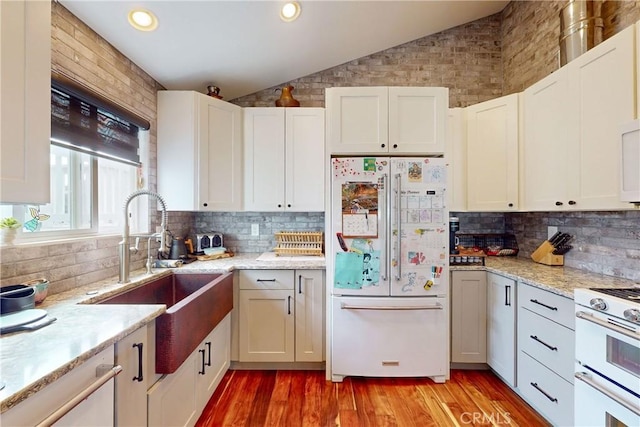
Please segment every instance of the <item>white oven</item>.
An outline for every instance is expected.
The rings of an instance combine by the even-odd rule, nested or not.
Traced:
[[[576,289],[575,294],[576,307],[575,346],[576,363],[575,382],[575,422],[577,426],[605,426],[609,427],[640,426],[640,302],[637,298],[640,294],[640,288],[617,289],[612,293],[602,293],[608,290],[598,290]],[[637,295],[626,300],[629,295]]]

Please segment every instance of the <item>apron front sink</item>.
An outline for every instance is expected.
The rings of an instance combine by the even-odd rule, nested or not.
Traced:
[[[156,319],[156,373],[167,374],[175,372],[179,367],[209,333],[233,309],[233,285],[232,272],[223,274],[175,274],[163,277],[99,302],[98,304],[165,304],[168,309]]]

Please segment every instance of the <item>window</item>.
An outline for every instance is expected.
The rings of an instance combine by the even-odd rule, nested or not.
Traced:
[[[148,161],[148,123],[62,76],[57,76],[52,81],[51,104],[52,141],[50,152],[51,202],[45,205],[7,206],[0,207],[1,216],[14,216],[23,223],[22,233],[19,240],[45,240],[85,235],[121,233],[123,225],[125,198],[144,183],[142,163]],[[148,204],[143,197],[131,202],[131,232],[146,232],[148,227]]]

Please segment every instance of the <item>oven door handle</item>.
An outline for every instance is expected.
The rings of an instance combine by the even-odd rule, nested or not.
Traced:
[[[610,330],[621,334],[625,336],[636,340],[640,340],[640,335],[619,326],[604,321],[597,318],[591,314],[581,311],[576,312],[576,318],[585,320],[603,327]]]
[[[620,405],[634,413],[635,415],[640,416],[640,408],[632,404],[621,399],[616,395],[604,387],[603,387],[596,382],[590,379],[586,372],[576,372],[574,375],[575,378],[583,382],[611,399]]]

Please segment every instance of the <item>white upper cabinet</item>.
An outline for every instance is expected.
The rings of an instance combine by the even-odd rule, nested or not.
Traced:
[[[51,40],[51,3],[47,1],[1,1],[0,6],[0,62],[2,66],[0,74],[0,164],[0,203],[16,203],[45,204],[50,201],[50,175],[49,158],[50,152]]]
[[[244,116],[244,162],[245,166],[244,207],[245,211],[324,211],[324,108],[245,108],[243,112]]]
[[[451,108],[449,112],[447,126],[448,127],[445,150],[448,168],[447,178],[448,180],[448,205],[450,211],[459,212],[467,210],[466,155],[466,143],[465,110],[462,108]]]
[[[524,92],[523,132],[524,141],[521,147],[522,155],[523,200],[525,210],[550,210],[556,208],[556,203],[563,203],[566,198],[569,155],[568,148],[569,128],[577,126],[569,124],[574,118],[567,101],[569,96],[568,68],[564,67],[529,87]]]
[[[467,154],[467,208],[471,211],[514,211],[518,209],[518,150],[519,132],[518,122],[519,94],[514,94],[473,105],[466,108]]]
[[[239,106],[205,95],[191,91],[159,91],[158,96],[158,192],[166,199],[168,210],[203,211],[238,211],[242,209],[242,110]]]
[[[629,205],[619,201],[619,179],[620,137],[619,126],[634,119],[636,104],[635,93],[634,30],[631,26],[595,47],[544,79],[524,91],[524,137],[523,150],[524,210],[567,210],[630,209]]]
[[[340,87],[326,89],[327,127],[327,141],[330,154],[415,154],[424,155],[444,153],[446,124],[448,109],[448,89],[436,87]]]

